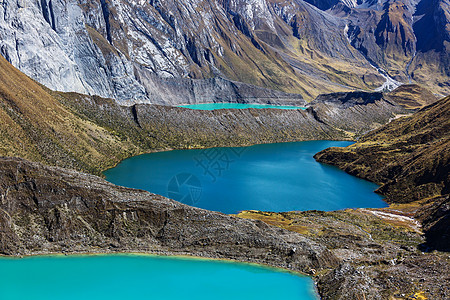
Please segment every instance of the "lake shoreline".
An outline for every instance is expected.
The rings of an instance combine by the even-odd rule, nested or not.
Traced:
[[[284,272],[296,275],[302,277],[306,277],[313,278],[313,276],[294,270],[262,263],[247,261],[236,260],[229,258],[223,258],[203,256],[194,254],[184,253],[181,254],[176,252],[164,251],[147,252],[129,251],[122,251],[114,252],[100,251],[98,252],[55,252],[39,253],[23,255],[0,255],[0,259],[23,259],[37,257],[79,257],[102,256],[134,256],[151,257],[186,260],[203,261],[214,261],[233,264],[241,264],[275,270],[279,272]]]
[[[204,110],[209,111],[213,110],[230,109],[234,110],[235,109],[273,109],[296,110],[304,110],[308,107],[303,106],[281,105],[268,104],[254,103],[240,103],[220,102],[215,103],[207,103],[185,104],[181,104],[174,106],[176,107],[185,108],[195,110]]]
[[[317,284],[317,278],[312,274],[307,274],[295,269],[289,269],[284,267],[266,263],[251,261],[238,260],[224,257],[222,258],[191,253],[183,252],[183,253],[167,251],[140,252],[136,251],[123,251],[111,252],[107,251],[89,252],[69,252],[46,252],[21,255],[6,255],[0,254],[0,260],[5,259],[17,260],[38,257],[54,257],[58,258],[73,257],[84,257],[107,256],[136,256],[161,258],[165,259],[200,261],[206,261],[234,264],[238,264],[261,268],[278,272],[291,274],[303,278],[310,278],[313,283],[314,293],[317,299],[320,299],[320,296]]]
[[[199,252],[195,253],[191,253],[183,251],[178,252],[166,250],[142,251],[131,250],[129,251],[124,250],[116,251],[110,251],[100,250],[98,251],[77,251],[49,252],[44,251],[26,254],[16,254],[8,255],[0,254],[0,259],[23,259],[37,257],[73,257],[79,256],[81,257],[118,255],[143,256],[182,259],[212,261],[219,261],[227,263],[247,264],[281,271],[294,274],[301,276],[313,278],[315,274],[308,274],[295,269],[291,269],[275,264],[271,264],[262,262],[258,262],[254,260],[239,260],[231,258],[214,256]]]
[[[246,210],[253,210],[279,212],[317,210],[325,211],[363,207],[381,208],[387,206],[382,196],[374,192],[379,186],[343,172],[337,168],[316,162],[313,157],[318,152],[329,147],[345,147],[353,143],[348,141],[316,140],[306,141],[262,144],[239,147],[222,147],[206,148],[215,150],[207,151],[203,149],[173,150],[135,156],[123,161],[115,167],[102,173],[107,181],[120,186],[148,191],[198,208],[230,214],[234,214]],[[199,188],[198,196],[192,194],[192,188]],[[210,155],[216,155],[216,161],[207,161]],[[318,197],[326,199],[319,203],[314,200]],[[276,153],[280,158],[274,158],[272,153]],[[226,157],[223,164],[219,157]],[[345,191],[349,188],[353,191],[349,194]],[[217,167],[222,169],[216,172]]]
[[[104,172],[105,172],[118,166],[119,164],[128,159],[142,155],[148,154],[165,152],[181,150],[200,150],[216,148],[234,148],[249,147],[261,145],[267,145],[281,143],[291,143],[304,142],[325,141],[348,142],[356,143],[358,140],[351,138],[346,139],[340,138],[335,139],[331,138],[329,139],[302,139],[298,140],[275,142],[277,141],[271,141],[264,143],[254,143],[244,144],[246,143],[238,144],[232,144],[228,146],[205,146],[199,145],[188,147],[180,147],[175,148],[171,147],[160,149],[152,149],[148,151],[144,151],[124,158],[118,162],[114,163],[114,165],[101,170],[101,178],[105,179]]]
[[[166,268],[171,271],[175,266],[184,266],[184,273],[182,268],[180,273],[175,272],[170,278],[172,279],[182,276],[186,281],[193,280],[183,277],[192,273],[197,275],[195,280],[199,280],[197,276],[209,277],[209,272],[212,267],[221,270],[241,270],[241,272],[247,272],[250,282],[250,286],[245,285],[244,291],[251,291],[250,287],[253,283],[262,284],[257,280],[253,279],[252,274],[266,274],[271,278],[280,276],[284,279],[288,276],[294,276],[300,285],[290,286],[286,285],[286,292],[291,291],[293,294],[301,286],[302,295],[310,295],[307,299],[312,300],[320,299],[317,286],[313,277],[294,271],[256,263],[238,261],[227,259],[216,259],[192,256],[190,255],[165,255],[141,252],[99,253],[86,253],[68,254],[58,253],[34,255],[30,255],[19,257],[4,256],[0,255],[0,266],[5,263],[5,268],[17,266],[16,262],[20,264],[22,270],[24,266],[31,266],[30,272],[36,272],[36,266],[39,262],[52,263],[66,270],[70,270],[74,264],[78,265],[82,264],[84,268],[90,268],[91,265],[98,265],[99,261],[107,261],[108,268],[122,270],[124,266],[132,266],[137,264],[141,266],[154,267],[149,269],[140,267],[136,270],[141,276],[141,280],[148,277],[153,278],[156,274],[162,274],[157,276],[167,276],[167,273],[159,273],[162,265],[165,272]],[[25,284],[29,279],[25,276],[22,280]],[[235,293],[234,289],[226,291],[228,293]],[[110,284],[109,280],[103,280],[106,284]],[[22,273],[17,271],[13,277]],[[118,280],[116,274],[112,279]],[[222,280],[213,278],[212,281]],[[40,292],[36,291],[39,299]],[[138,288],[135,293],[140,293]],[[106,274],[101,278],[107,278]],[[230,283],[234,281],[231,277]],[[187,270],[185,266],[190,266]],[[142,291],[146,290],[143,286]],[[34,259],[26,261],[28,259]]]
[[[269,220],[247,220],[187,206],[147,192],[117,187],[97,177],[65,169],[49,167],[19,159],[3,159],[1,178],[7,187],[26,174],[39,174],[28,178],[33,185],[27,185],[23,188],[37,186],[34,190],[22,189],[11,195],[15,204],[6,212],[15,219],[9,219],[23,234],[15,235],[6,231],[4,243],[0,245],[3,254],[12,257],[55,254],[68,255],[139,253],[158,255],[186,255],[209,259],[226,259],[237,262],[252,263],[290,270],[314,277],[321,295],[333,293],[335,277],[344,272],[348,277],[357,279],[363,267],[390,274],[396,266],[390,263],[402,256],[409,260],[412,266],[419,266],[419,271],[412,270],[408,278],[414,279],[414,274],[420,274],[428,265],[425,260],[442,262],[444,258],[431,254],[422,254],[416,250],[424,238],[416,231],[401,230],[397,221],[391,225],[390,220],[386,223],[379,217],[384,215],[358,210],[327,212],[310,211],[278,214],[281,222],[289,221],[289,229],[282,224],[274,224]],[[59,191],[46,189],[45,182],[53,182],[55,187],[64,187]],[[37,197],[37,202],[28,201],[30,192]],[[44,220],[56,220],[51,228]],[[75,199],[73,195],[83,196],[86,202]],[[63,218],[54,219],[56,210]],[[364,278],[372,279],[370,270]],[[31,217],[39,226],[29,223]],[[406,276],[393,274],[399,279]],[[348,288],[355,293],[360,289]]]

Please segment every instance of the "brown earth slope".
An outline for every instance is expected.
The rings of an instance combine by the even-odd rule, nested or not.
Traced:
[[[431,104],[439,100],[429,90],[418,85],[412,84],[406,84],[408,85],[403,85],[388,93],[387,97],[393,101],[409,109],[418,109]]]
[[[65,107],[46,89],[10,65],[4,58],[0,56],[0,155],[22,157],[48,164],[64,166],[91,172],[110,166],[110,161],[118,161],[128,156],[139,152],[138,148],[126,140],[122,140],[115,134],[91,122],[82,119]]]
[[[349,173],[377,183],[382,186],[376,191],[386,196],[386,201],[390,203],[410,203],[419,201],[422,207],[416,212],[416,217],[422,221],[427,238],[427,244],[423,246],[445,251],[450,251],[450,203],[449,199],[450,187],[450,96],[422,109],[411,116],[398,119],[362,137],[357,143],[345,148],[330,148],[318,153],[315,157],[318,161],[337,166]]]
[[[387,196],[386,201],[399,203],[410,202],[426,198],[448,194],[450,190],[450,96],[424,108],[412,116],[400,118],[362,137],[357,143],[345,148],[332,148],[324,150],[315,156],[318,161],[335,165],[349,173],[383,185],[377,191]]]

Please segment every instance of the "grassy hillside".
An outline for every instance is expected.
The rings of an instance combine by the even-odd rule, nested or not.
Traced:
[[[421,86],[413,84],[406,84],[408,85],[403,85],[388,93],[388,98],[405,107],[409,109],[418,109],[431,104],[439,100],[429,90]]]
[[[126,139],[122,139],[116,134],[89,121],[81,119],[61,104],[49,90],[29,78],[9,64],[4,58],[0,56],[0,156],[16,156],[53,165],[58,165],[95,173],[100,169],[106,168],[126,157],[140,152],[139,148],[135,146]]]
[[[427,242],[422,249],[435,249],[443,251],[450,251],[450,104],[450,97],[446,97],[422,109],[413,115],[395,120],[379,129],[369,133],[354,144],[345,148],[330,148],[318,153],[315,157],[318,161],[334,165],[349,173],[377,183],[382,185],[377,191],[386,196],[389,203],[406,203],[411,209],[416,218],[421,221]]]
[[[422,109],[413,115],[395,120],[377,130],[371,132],[360,139],[357,143],[345,148],[332,148],[324,150],[315,156],[318,161],[335,165],[351,174],[362,177],[382,185],[378,191],[387,196],[387,202],[410,202],[426,198],[448,194],[450,190],[450,96]]]

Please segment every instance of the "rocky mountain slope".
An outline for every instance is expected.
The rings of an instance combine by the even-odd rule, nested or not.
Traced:
[[[318,161],[335,165],[353,175],[364,178],[382,185],[377,191],[387,196],[387,202],[410,202],[426,198],[448,194],[450,189],[450,96],[423,108],[412,116],[400,118],[360,138],[357,143],[345,148],[332,148],[324,150],[315,156]]]
[[[367,1],[357,1],[354,7],[349,8],[344,5],[338,5],[332,9],[333,14],[346,18],[348,22],[348,29],[347,33],[350,43],[363,54],[370,61],[376,66],[386,71],[386,75],[394,79],[393,84],[397,81],[405,83],[414,82],[427,84],[443,97],[449,94],[450,56],[450,27],[449,0],[423,0],[419,1],[403,0]]]
[[[449,295],[447,272],[449,266],[448,255],[440,253],[422,253],[417,246],[446,251],[449,224],[448,171],[448,150],[448,97],[423,109],[412,117],[394,120],[382,130],[377,130],[367,136],[377,136],[378,146],[370,149],[387,167],[396,160],[408,163],[405,169],[420,181],[418,190],[403,181],[398,181],[411,190],[413,195],[442,195],[420,202],[406,218],[395,207],[390,210],[352,210],[326,213],[314,212],[277,214],[252,212],[238,218],[187,206],[154,194],[115,186],[97,177],[71,170],[48,166],[18,158],[0,157],[0,254],[19,255],[51,253],[121,252],[132,251],[162,254],[182,254],[256,262],[303,272],[314,276],[323,299],[384,299],[389,296],[398,299],[425,296],[434,299],[447,299]],[[414,86],[409,94],[407,87],[395,93],[397,99],[378,93],[352,92],[323,95],[311,102],[306,110],[239,110],[195,111],[183,108],[143,104],[121,106],[111,99],[72,93],[54,92],[33,81],[0,57],[0,155],[19,156],[42,162],[97,173],[126,157],[148,151],[172,148],[243,145],[256,143],[313,139],[348,139],[358,137],[361,133],[380,126],[400,114],[409,113],[400,105],[421,104],[427,102]],[[409,217],[414,215],[422,222],[426,235],[422,236],[417,223]],[[387,143],[396,144],[396,148],[376,153]],[[374,169],[380,181],[389,175]],[[387,190],[395,194],[396,186],[394,181]],[[377,162],[375,158],[366,155],[368,163]],[[363,145],[372,145],[364,136]],[[410,153],[417,154],[417,160],[409,157]],[[432,158],[436,164],[427,164]]]
[[[450,204],[449,200],[450,188],[450,97],[446,97],[422,109],[411,116],[398,119],[362,137],[357,143],[345,148],[330,148],[318,153],[315,157],[318,161],[334,165],[353,175],[368,179],[382,186],[376,191],[386,196],[386,200],[390,203],[412,203],[419,202],[421,208],[415,212],[417,218],[423,222],[427,237],[427,248],[450,251]]]
[[[150,151],[169,149],[196,148],[219,146],[240,146],[263,143],[323,139],[350,139],[360,132],[368,130],[387,122],[397,114],[406,113],[403,108],[388,101],[379,95],[375,101],[362,102],[358,105],[351,107],[340,107],[335,104],[312,103],[307,110],[272,110],[263,109],[200,111],[183,108],[143,104],[128,106],[120,106],[114,100],[72,93],[53,92],[38,84],[17,70],[0,56],[0,155],[21,157],[52,165],[66,167],[91,173],[98,174],[127,157]],[[337,94],[336,97],[354,97],[350,94]],[[364,98],[370,98],[370,93],[363,93]],[[343,117],[336,119],[336,114]]]
[[[67,0],[59,1],[37,0],[3,0],[0,4],[0,54],[26,74],[53,90],[70,91],[113,98],[124,103],[148,102],[157,103],[185,103],[180,96],[174,98],[160,93],[180,79],[196,79],[201,81],[182,81],[179,85],[198,85],[204,90],[215,91],[217,82],[202,79],[221,77],[262,87],[300,94],[308,101],[323,93],[356,89],[391,88],[397,86],[397,81],[422,83],[432,88],[434,93],[449,94],[449,37],[448,0],[397,1],[309,1],[320,9],[300,0],[281,1],[277,0],[202,1],[174,0],[131,1],[113,0]],[[234,99],[254,97],[251,86]],[[230,94],[236,93],[231,84],[226,82],[225,87]],[[427,28],[431,28],[435,34],[428,34]],[[266,98],[272,97],[271,92],[267,91]],[[187,91],[182,88],[179,95]]]

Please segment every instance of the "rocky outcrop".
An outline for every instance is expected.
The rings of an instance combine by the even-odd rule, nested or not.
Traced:
[[[268,212],[244,211],[237,216],[247,219],[260,220],[266,223],[299,233],[327,247],[339,260],[339,266],[333,270],[322,272],[317,272],[315,278],[321,299],[411,299],[423,297],[430,299],[447,299],[450,293],[450,286],[447,281],[450,265],[447,253],[431,252],[425,253],[419,250],[424,239],[417,221],[412,218],[410,213],[411,207],[405,206],[396,206],[395,208],[371,209],[349,209],[344,211],[324,212],[317,211],[276,213]],[[442,236],[441,243],[446,239]]]
[[[160,78],[154,75],[149,75],[146,77],[139,77],[145,84],[148,97],[153,104],[168,105],[174,105],[206,103],[252,103],[263,104],[286,105],[298,106],[302,107],[306,105],[306,102],[300,94],[290,94],[274,90],[270,90],[247,84],[228,80],[218,77],[204,80],[194,79],[188,79]]]
[[[301,235],[275,227],[271,227],[260,221],[251,221],[191,207],[147,192],[119,187],[113,185],[97,177],[59,168],[48,167],[20,159],[0,158],[0,253],[10,255],[22,255],[57,252],[72,253],[98,252],[107,253],[133,251],[167,254],[187,254],[206,257],[223,258],[255,262],[310,273],[312,269],[320,270],[336,266],[337,260],[326,248]]]
[[[313,101],[309,105],[318,119],[325,123],[334,127],[336,126],[341,129],[350,132],[356,137],[376,128],[387,122],[397,114],[409,113],[397,104],[388,100],[385,94],[379,92],[372,93],[357,91],[358,92],[338,93],[320,95]],[[368,115],[371,121],[368,122]]]
[[[443,255],[430,254],[420,255],[415,254],[413,255],[406,255],[388,262],[384,265],[371,265],[367,266],[363,265],[355,266],[350,263],[343,263],[339,267],[320,279],[318,284],[320,293],[323,299],[374,299],[379,300],[390,299],[447,299],[449,295],[449,285],[445,283],[448,278],[442,272],[448,272],[448,262]]]
[[[310,103],[310,105],[325,104],[331,104],[335,106],[340,109],[350,108],[356,105],[369,105],[377,102],[383,99],[383,93],[379,92],[372,93],[360,91],[355,92],[341,93],[336,93],[319,95],[314,101]]]

